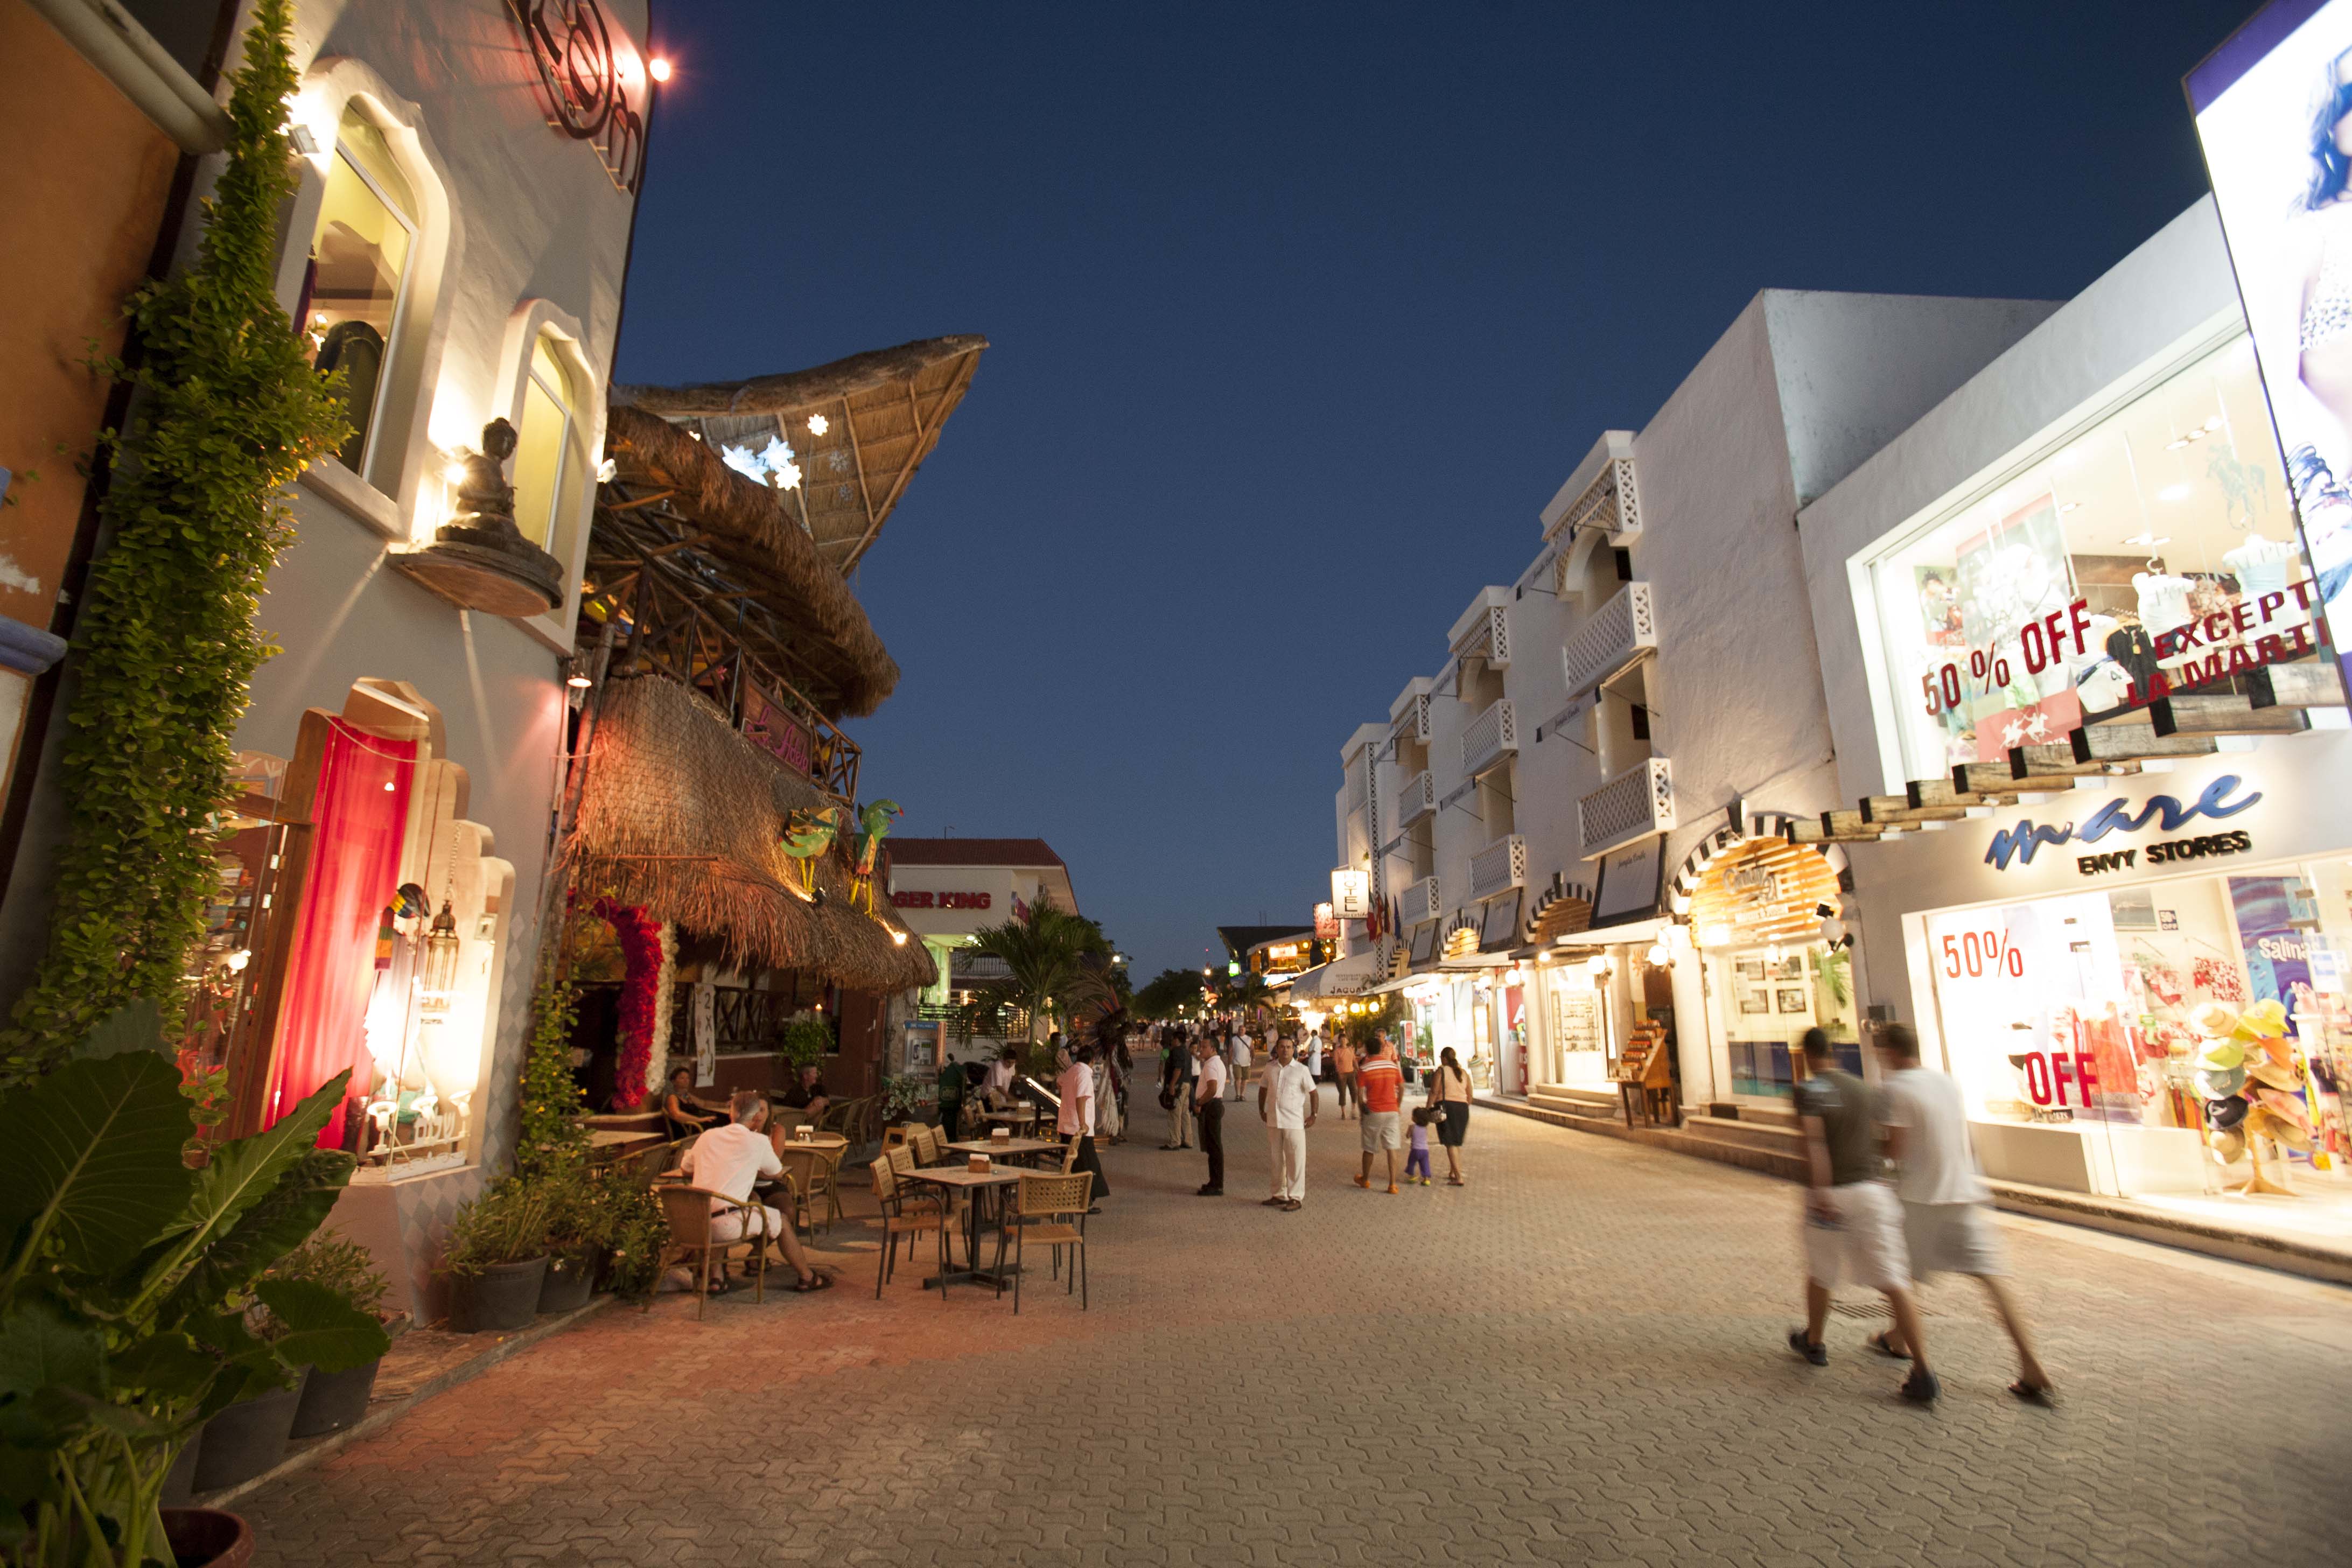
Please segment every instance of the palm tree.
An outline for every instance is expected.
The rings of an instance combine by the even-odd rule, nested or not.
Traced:
[[[1065,1016],[1089,1003],[1116,1003],[1115,994],[1104,976],[1112,949],[1097,924],[1060,910],[1043,896],[1025,916],[976,931],[973,950],[1002,961],[1008,973],[982,989],[974,1003],[992,1015],[1021,1014],[1028,1040],[1035,1045],[1046,1015]]]

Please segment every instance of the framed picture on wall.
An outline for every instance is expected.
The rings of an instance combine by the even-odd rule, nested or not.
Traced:
[[[1801,1015],[1808,1011],[1808,1000],[1806,992],[1801,987],[1781,987],[1776,991],[1777,1011],[1783,1015]]]
[[[1769,1014],[1771,1010],[1770,996],[1763,990],[1742,991],[1738,998],[1738,1010],[1741,1015],[1746,1016]]]
[[[1802,955],[1793,955],[1781,958],[1779,962],[1774,973],[1774,977],[1780,980],[1802,980],[1805,975],[1805,964]]]
[[[1764,959],[1759,958],[1737,960],[1734,966],[1737,976],[1742,980],[1760,981],[1766,978]]]

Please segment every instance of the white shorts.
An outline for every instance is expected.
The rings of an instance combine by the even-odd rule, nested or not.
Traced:
[[[1879,1290],[1908,1289],[1910,1282],[1901,1207],[1891,1187],[1878,1182],[1864,1182],[1825,1189],[1828,1201],[1839,1222],[1834,1229],[1813,1223],[1809,1206],[1801,1212],[1803,1244],[1809,1278],[1816,1284],[1830,1289],[1847,1282]]]
[[[1981,1278],[2006,1275],[2005,1247],[1983,1205],[1969,1203],[1946,1204],[1905,1204],[1901,1207],[1911,1267],[1916,1277],[1924,1279],[1946,1271]]]
[[[1368,1152],[1402,1148],[1401,1127],[1402,1113],[1398,1111],[1375,1112],[1367,1110],[1360,1118],[1360,1138],[1361,1151]]]

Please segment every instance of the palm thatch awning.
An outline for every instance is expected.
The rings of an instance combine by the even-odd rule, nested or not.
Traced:
[[[575,826],[565,850],[565,872],[582,894],[604,891],[695,932],[718,938],[737,967],[803,971],[852,989],[883,994],[936,982],[929,951],[908,933],[877,888],[872,914],[853,905],[847,832],[817,863],[818,900],[800,891],[798,868],[779,848],[779,833],[787,812],[833,804],[812,783],[778,766],[688,689],[657,676],[610,680],[603,693]]]
[[[616,471],[600,491],[590,554],[591,600],[628,611],[639,574],[650,571],[698,600],[722,607],[732,634],[776,668],[828,718],[872,713],[895,688],[900,673],[845,580],[821,554],[782,494],[731,469],[709,446],[677,426],[636,409],[615,405],[607,412],[606,447]]]
[[[808,370],[736,382],[671,387],[614,385],[612,398],[697,432],[715,453],[731,446],[757,454],[779,438],[792,448],[803,479],[798,489],[782,493],[826,562],[847,574],[871,545],[971,383],[987,339],[961,333],[858,354]]]

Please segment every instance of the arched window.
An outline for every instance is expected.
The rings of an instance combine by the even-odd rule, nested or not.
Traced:
[[[304,286],[304,321],[319,371],[345,373],[344,406],[354,430],[336,457],[352,473],[366,478],[386,381],[385,369],[399,333],[402,310],[416,247],[420,205],[381,130],[353,102],[341,114]]]
[[[554,335],[542,330],[535,337],[524,372],[513,472],[516,525],[527,539],[567,561],[569,553],[559,536],[565,521],[577,510],[584,472],[584,437],[578,413],[580,402],[573,374],[560,357]]]

